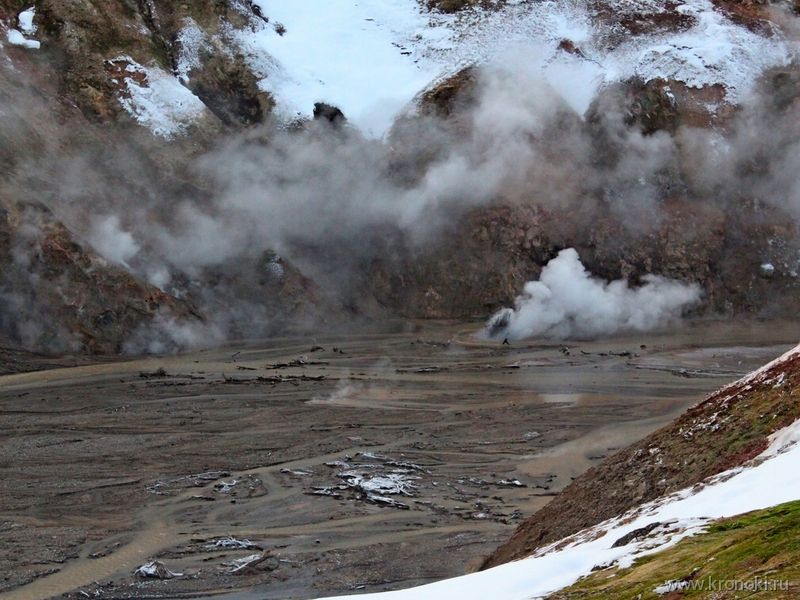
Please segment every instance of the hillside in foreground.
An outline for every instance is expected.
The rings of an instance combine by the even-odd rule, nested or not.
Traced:
[[[724,585],[752,585],[755,577],[765,585],[781,586],[776,590],[755,590],[766,598],[790,598],[797,594],[797,542],[789,533],[796,524],[796,502],[800,497],[800,473],[795,469],[800,452],[800,410],[797,400],[800,389],[800,345],[759,370],[711,395],[671,424],[589,470],[520,527],[510,541],[498,549],[484,564],[485,571],[385,596],[392,599],[495,598],[504,600],[625,597],[658,598],[709,597],[708,580]]]
[[[683,540],[673,547],[635,561],[629,568],[600,569],[572,586],[550,596],[550,600],[574,600],[581,599],[614,600],[620,598],[705,598],[711,595],[718,600],[725,600],[743,597],[788,600],[797,597],[800,592],[800,546],[797,541],[800,530],[800,502],[795,501],[758,511],[713,522],[699,535]]]
[[[578,478],[545,508],[522,525],[511,540],[488,558],[484,566],[489,567],[530,555],[545,546],[646,503],[690,487],[718,474],[740,466],[768,449],[770,436],[796,422],[800,417],[800,349],[796,349],[755,373],[722,389],[680,417],[677,421],[609,459]]]

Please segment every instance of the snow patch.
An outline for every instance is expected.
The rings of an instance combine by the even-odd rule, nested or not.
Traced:
[[[669,581],[664,584],[655,588],[653,592],[659,595],[666,595],[666,594],[687,589],[690,585],[689,582],[683,581]]]
[[[363,132],[378,137],[386,132],[397,117],[418,94],[440,80],[468,65],[483,63],[504,55],[524,53],[527,60],[548,67],[550,83],[557,89],[576,78],[597,80],[597,66],[585,61],[568,60],[573,71],[567,74],[555,53],[558,44],[565,36],[581,42],[590,34],[590,21],[585,12],[572,6],[559,6],[555,3],[508,2],[501,10],[471,10],[456,14],[427,13],[416,0],[385,0],[373,3],[362,3],[349,0],[274,0],[257,2],[272,23],[256,26],[255,31],[229,32],[238,42],[256,73],[262,78],[261,85],[275,96],[278,113],[290,118],[311,117],[314,103],[322,101],[338,106]],[[280,33],[275,30],[276,21],[285,27]],[[578,103],[584,111],[589,102]]]
[[[173,572],[162,563],[158,561],[151,561],[137,568],[134,572],[136,576],[147,579],[170,579],[184,576],[182,573]]]
[[[39,49],[41,45],[39,41],[27,39],[19,30],[11,28],[7,32],[7,39],[10,44],[13,45],[29,49]]]
[[[258,545],[246,539],[242,540],[231,537],[223,538],[207,543],[204,547],[205,549],[210,551],[219,550],[245,550],[258,548]]]
[[[176,38],[178,50],[176,62],[175,73],[179,81],[185,85],[189,83],[189,74],[194,70],[202,67],[201,53],[211,48],[205,33],[192,18],[186,18],[183,23],[183,27]]]
[[[365,131],[379,135],[388,129],[398,111],[436,76],[437,71],[415,61],[408,34],[426,34],[426,21],[413,0],[386,0],[369,4],[338,0],[274,0],[269,2],[255,2],[270,19],[270,24],[263,23],[254,31],[231,32],[242,48],[255,72],[262,78],[262,87],[274,94],[277,112],[286,118],[310,117],[315,103],[325,101],[342,109],[348,117]],[[282,33],[276,30],[274,23],[280,23],[286,29]]]
[[[256,554],[252,554],[232,561],[225,564],[230,567],[230,573],[234,574],[243,571],[249,567],[263,562],[268,556],[263,553]]]
[[[144,67],[125,55],[108,62],[117,66],[122,65],[124,74],[120,83],[125,87],[119,99],[124,109],[140,124],[148,128],[157,136],[167,139],[172,139],[186,132],[189,126],[205,114],[206,108],[200,99],[180,83],[177,78],[156,66]]]
[[[35,39],[31,39],[36,34],[38,29],[34,21],[36,12],[34,6],[21,12],[17,17],[18,28],[9,28],[6,33],[6,39],[12,45],[30,49],[40,49],[41,43]]]
[[[33,36],[37,31],[37,27],[34,22],[35,16],[35,7],[33,7],[21,12],[18,16],[19,29],[24,35]]]
[[[676,9],[686,15],[694,17],[696,24],[687,31],[669,35],[657,36],[651,40],[635,40],[624,45],[609,57],[613,60],[617,56],[629,63],[621,68],[628,72],[633,65],[633,72],[646,80],[657,78],[675,79],[693,87],[722,84],[727,88],[729,100],[738,100],[751,89],[759,74],[768,68],[788,64],[791,59],[792,53],[788,45],[778,32],[771,38],[764,37],[734,23],[715,8],[710,0],[688,0]]]

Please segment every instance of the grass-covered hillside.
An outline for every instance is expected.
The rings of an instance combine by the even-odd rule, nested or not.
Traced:
[[[570,587],[551,596],[549,600],[576,600],[581,599],[604,600],[664,598],[714,598],[718,600],[749,598],[791,599],[800,597],[800,500],[771,508],[715,522],[704,534],[683,540],[674,547],[638,560],[629,568],[599,570]]]

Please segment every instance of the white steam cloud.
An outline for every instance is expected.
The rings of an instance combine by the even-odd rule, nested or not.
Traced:
[[[92,246],[105,258],[117,264],[130,268],[129,261],[139,252],[140,247],[131,233],[122,229],[118,215],[111,215],[95,221],[87,237]]]
[[[309,298],[331,320],[376,312],[384,282],[374,272],[406,278],[409,286],[425,282],[429,249],[447,248],[449,234],[479,235],[461,220],[476,209],[499,207],[531,208],[529,220],[495,244],[487,228],[486,256],[508,253],[517,261],[536,260],[536,252],[588,241],[598,218],[620,229],[627,240],[654,232],[667,214],[667,201],[690,199],[696,207],[712,207],[735,217],[756,202],[786,213],[792,227],[800,213],[800,187],[797,183],[800,130],[797,112],[776,102],[783,96],[769,89],[747,102],[726,127],[712,129],[687,126],[646,134],[629,118],[624,87],[600,87],[586,61],[560,51],[547,53],[535,46],[475,70],[475,84],[450,117],[442,119],[426,111],[400,119],[385,140],[370,139],[348,125],[313,122],[287,129],[273,122],[234,134],[198,155],[135,135],[110,148],[101,136],[69,136],[69,144],[45,137],[24,156],[14,152],[3,186],[20,201],[43,204],[76,235],[89,241],[99,254],[177,299],[187,299],[203,318],[197,332],[173,318],[158,319],[125,345],[132,352],[215,344],[221,340],[273,334],[289,321],[292,326],[315,322],[313,311],[293,310]],[[545,269],[541,281],[529,283],[516,305],[493,318],[493,331],[512,337],[562,337],[595,336],[662,326],[699,300],[700,289],[650,275],[638,289],[622,281],[607,283],[589,276],[574,251],[563,253]],[[24,86],[8,87],[15,95],[0,99],[0,112],[27,118],[0,119],[0,139],[29,139],[20,123],[47,124],[46,133],[61,127],[49,121],[49,107],[32,112]],[[536,214],[564,215],[560,231],[539,232]],[[10,307],[32,306],[31,299],[9,284]],[[544,77],[540,62],[530,57],[542,57],[559,66],[557,79]],[[4,311],[9,323],[22,321],[16,308]],[[761,260],[772,259],[771,248],[756,248]],[[593,241],[605,247],[618,245],[612,237]],[[28,267],[19,259],[13,267],[24,277]],[[401,271],[418,259],[419,272]],[[708,276],[699,275],[712,298]],[[498,295],[480,304],[496,306]],[[437,293],[450,294],[446,280]]]
[[[695,284],[687,284],[655,275],[646,275],[642,287],[632,288],[625,279],[608,282],[592,276],[581,263],[578,253],[573,248],[562,251],[545,266],[538,281],[531,281],[525,285],[523,294],[517,298],[514,309],[506,308],[495,314],[488,323],[487,331],[490,336],[517,339],[540,337],[560,339],[593,337],[613,334],[624,331],[648,331],[664,326],[680,318],[684,311],[699,302],[702,290]]]

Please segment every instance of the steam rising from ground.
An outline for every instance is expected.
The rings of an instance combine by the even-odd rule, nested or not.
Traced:
[[[168,156],[163,170],[146,156],[151,148],[141,142],[87,151],[65,133],[65,140],[51,140],[11,168],[3,184],[18,199],[42,203],[107,259],[178,298],[189,298],[206,318],[199,331],[166,317],[133,337],[131,351],[168,349],[272,332],[278,315],[264,302],[279,292],[292,264],[342,307],[365,301],[373,260],[388,262],[432,243],[471,209],[492,205],[529,205],[567,213],[576,232],[591,226],[595,216],[612,214],[629,231],[648,233],[660,222],[662,201],[673,195],[721,204],[731,211],[744,202],[763,201],[800,215],[796,172],[800,134],[795,114],[758,97],[748,103],[727,132],[680,128],[674,135],[661,131],[647,136],[627,121],[623,100],[611,89],[602,89],[590,120],[574,110],[589,89],[597,89],[577,58],[560,54],[564,72],[557,93],[527,57],[542,52],[533,48],[480,70],[473,105],[453,122],[429,116],[401,119],[387,140],[367,139],[355,128],[314,121],[291,131],[274,123],[235,134],[198,157],[184,158],[178,146],[158,146],[154,156]],[[634,290],[623,282],[605,283],[590,277],[573,251],[564,253],[546,268],[541,281],[529,284],[514,311],[504,312],[509,336],[593,336],[663,325],[699,300],[699,289],[652,276]],[[13,130],[24,122],[26,102],[20,87],[6,107],[0,95],[0,110],[16,118],[0,119],[11,140],[27,137]],[[27,297],[7,306],[33,305]],[[42,110],[34,118],[44,124],[48,111]],[[170,168],[180,175],[166,185]],[[47,131],[59,131],[59,124],[49,123]]]
[[[487,69],[481,76],[479,101],[467,117],[470,125],[466,136],[455,131],[436,118],[407,119],[396,126],[396,139],[373,140],[351,126],[332,127],[325,122],[309,123],[302,131],[260,130],[238,136],[201,158],[194,166],[198,175],[211,181],[216,192],[210,202],[200,204],[192,197],[178,205],[179,225],[153,235],[152,227],[136,226],[136,235],[150,236],[149,245],[159,246],[159,255],[172,257],[177,268],[192,269],[221,263],[243,254],[273,250],[291,260],[303,261],[303,249],[321,244],[343,250],[337,259],[339,271],[353,267],[353,263],[385,251],[374,247],[369,233],[379,227],[395,230],[413,243],[425,242],[465,211],[489,203],[500,195],[523,194],[534,180],[539,183],[543,200],[553,194],[546,188],[566,178],[566,169],[556,167],[541,143],[558,120],[567,114],[576,125],[580,120],[544,80],[539,69],[521,64]],[[576,161],[586,162],[586,147],[567,133],[555,147],[568,151]],[[428,162],[409,167],[400,164],[398,154],[415,158],[430,156]],[[567,199],[562,187],[561,201]]]
[[[539,281],[527,282],[522,295],[517,298],[514,309],[503,309],[494,315],[487,326],[487,331],[491,337],[517,339],[540,337],[557,339],[588,338],[628,331],[647,331],[662,327],[680,318],[684,311],[700,302],[701,288],[694,284],[686,284],[654,275],[646,275],[642,286],[633,288],[624,280],[608,282],[592,276],[583,266],[577,253],[573,248],[562,251],[543,268]]]

